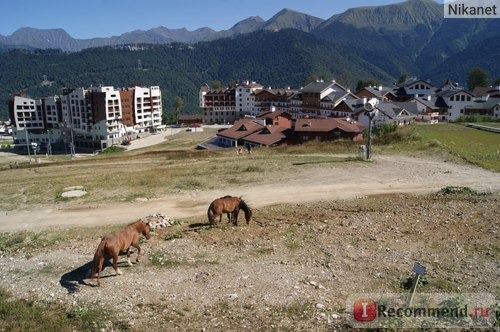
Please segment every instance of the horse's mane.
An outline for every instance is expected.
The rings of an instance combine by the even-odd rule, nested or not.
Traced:
[[[139,219],[139,220],[132,222],[127,225],[127,227],[130,227],[137,228],[143,225],[149,225],[149,222],[146,223]]]
[[[249,205],[240,197],[240,202],[239,206],[243,211],[244,209],[245,214],[250,216],[252,215],[252,211]]]

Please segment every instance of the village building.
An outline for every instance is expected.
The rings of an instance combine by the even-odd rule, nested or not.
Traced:
[[[178,122],[179,125],[183,126],[187,126],[198,125],[203,123],[203,116],[199,114],[179,114],[177,118]]]
[[[495,119],[500,119],[500,98],[493,98],[484,97],[476,99],[472,104],[470,104],[464,107],[463,114],[465,116],[489,116]]]
[[[374,98],[384,101],[393,101],[397,100],[398,96],[397,96],[395,87],[386,87],[379,85],[381,86],[371,87],[373,86],[363,87],[354,94],[359,98],[365,98],[369,99]]]
[[[389,102],[385,102],[383,103],[379,103],[376,108],[375,115],[373,118],[372,123],[373,125],[384,124],[394,124],[399,126],[403,126],[408,125],[414,122],[416,116],[403,107],[395,103]],[[364,109],[357,112],[354,118],[362,124],[368,126],[370,120],[367,114],[366,116]]]
[[[367,127],[353,120],[333,118],[320,119],[316,118],[302,118],[297,120],[294,129],[294,135],[299,143],[304,143],[310,141],[316,141],[320,142],[327,141],[332,141],[342,139],[357,141],[363,140],[363,130]]]

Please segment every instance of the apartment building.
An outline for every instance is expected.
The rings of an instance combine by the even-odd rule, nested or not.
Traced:
[[[263,89],[262,85],[255,82],[246,81],[237,85],[235,90],[236,113],[240,115],[240,117],[249,116],[255,116],[260,113],[256,106],[255,92]]]
[[[43,146],[58,145],[73,154],[76,148],[82,148],[90,150],[102,150],[112,145],[120,144],[141,132],[153,132],[165,128],[161,124],[162,107],[161,90],[156,85],[148,88],[134,86],[118,90],[111,86],[99,86],[99,87],[64,89],[62,95],[38,99],[34,99],[23,96],[14,96],[8,106],[14,123],[13,130],[14,144],[27,146],[27,142],[36,142]]]
[[[240,113],[236,113],[236,94],[234,88],[210,89],[207,85],[203,85],[200,94],[202,97],[200,100],[200,105],[203,109],[203,119],[205,124],[225,124],[232,123],[240,118]]]

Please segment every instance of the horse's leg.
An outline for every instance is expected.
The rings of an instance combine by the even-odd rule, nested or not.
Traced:
[[[127,250],[127,254],[128,264],[130,266],[134,265],[132,264],[130,259],[131,253],[130,246]]]
[[[134,246],[138,251],[137,257],[136,258],[136,262],[139,262],[140,260],[141,248],[137,242],[136,244],[132,244],[132,246]]]
[[[232,213],[227,213],[228,221],[229,224],[232,220]]]
[[[100,276],[102,269],[105,257],[104,258],[104,254],[103,256],[99,258],[97,270],[97,284],[99,288],[101,285],[100,280]]]
[[[233,215],[233,220],[234,218],[233,222],[236,227],[238,223],[237,222],[239,211],[239,209],[235,209],[237,210],[234,210]]]
[[[112,256],[113,263],[112,264],[115,271],[117,275],[122,275],[122,273],[118,267],[117,263],[118,261],[118,253],[113,253]]]

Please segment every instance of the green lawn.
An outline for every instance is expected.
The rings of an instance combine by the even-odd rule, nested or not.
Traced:
[[[460,124],[435,124],[433,125],[419,125],[415,126],[415,131],[421,136],[424,143],[431,144],[435,146],[441,146],[452,154],[481,167],[497,171],[500,171],[500,134],[471,128],[465,126]]]

